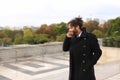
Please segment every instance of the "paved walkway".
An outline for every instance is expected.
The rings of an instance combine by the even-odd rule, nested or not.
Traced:
[[[114,76],[107,79],[104,80],[120,80],[120,74],[118,74]]]
[[[26,59],[19,59],[18,62],[15,63],[11,62],[13,63],[9,63],[1,64],[0,67],[0,80],[68,80],[68,76],[69,72],[68,68],[69,64],[69,60],[68,55],[59,55],[57,56],[47,56],[43,58],[39,57],[31,58],[24,60]],[[110,73],[111,75],[107,75],[107,73],[108,73],[110,69],[105,65],[99,65],[95,66],[95,68],[97,72],[96,71],[97,75],[96,73],[97,80],[116,80],[120,80],[120,73],[118,73],[119,71],[118,70],[117,74],[115,73],[114,75]],[[115,65],[114,64],[111,64],[107,66],[111,66],[111,69],[114,71],[112,72],[117,71],[117,68],[119,68],[111,65]],[[107,78],[105,79],[104,79],[100,77],[105,77],[103,76],[107,76]],[[103,71],[107,70],[106,71],[106,72]],[[108,77],[109,76],[111,77],[108,78]],[[106,75],[103,74],[105,73]]]

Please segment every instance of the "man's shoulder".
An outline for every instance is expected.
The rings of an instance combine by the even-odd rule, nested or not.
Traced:
[[[95,37],[97,36],[92,33],[86,32],[88,33],[86,33],[88,37]]]

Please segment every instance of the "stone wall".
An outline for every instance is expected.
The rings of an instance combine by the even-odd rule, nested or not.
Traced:
[[[42,57],[46,55],[59,54],[63,54],[64,52],[62,50],[62,44],[64,43],[60,42],[50,42],[52,43],[48,43],[36,45],[19,45],[7,47],[0,47],[0,62],[3,61],[17,60],[19,58],[36,57],[38,56]],[[120,60],[120,48],[106,47],[102,47],[101,45],[102,52],[103,52],[102,56],[99,61],[99,63],[105,63],[107,62],[116,61]]]
[[[39,56],[42,57],[46,55],[57,54],[62,54],[63,53],[62,50],[62,43],[60,42],[55,42],[51,43],[48,43],[36,45],[19,45],[7,47],[1,47],[0,50],[0,61],[6,61],[15,60],[19,58],[23,58],[32,57],[37,56],[35,57]]]
[[[106,63],[117,61],[120,61],[120,48],[110,47],[103,47],[101,46],[102,51],[102,55],[98,63],[100,64],[103,63],[101,64]]]

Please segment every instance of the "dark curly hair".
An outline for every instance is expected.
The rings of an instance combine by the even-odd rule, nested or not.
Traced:
[[[79,26],[80,28],[81,29],[83,25],[83,21],[81,17],[77,17],[73,19],[67,23],[68,25],[76,27]]]

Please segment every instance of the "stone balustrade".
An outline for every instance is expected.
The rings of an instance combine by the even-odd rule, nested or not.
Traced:
[[[25,58],[29,57],[38,56],[43,57],[45,55],[55,54],[59,54],[63,53],[62,48],[62,42],[55,42],[51,43],[48,43],[36,45],[15,45],[17,46],[13,45],[15,46],[5,47],[0,47],[0,63],[2,61],[6,61],[17,60],[19,58],[23,58],[27,57]]]
[[[48,43],[36,45],[19,45],[7,47],[0,47],[0,62],[3,61],[17,60],[19,58],[35,57],[39,56],[42,57],[46,55],[57,54],[63,54],[64,52],[62,50],[62,44],[64,43],[60,42],[50,42],[52,43]],[[108,47],[102,47],[101,45],[102,52],[103,52],[102,56],[99,61],[99,63],[103,63],[107,62],[116,61],[120,60],[120,48]]]

